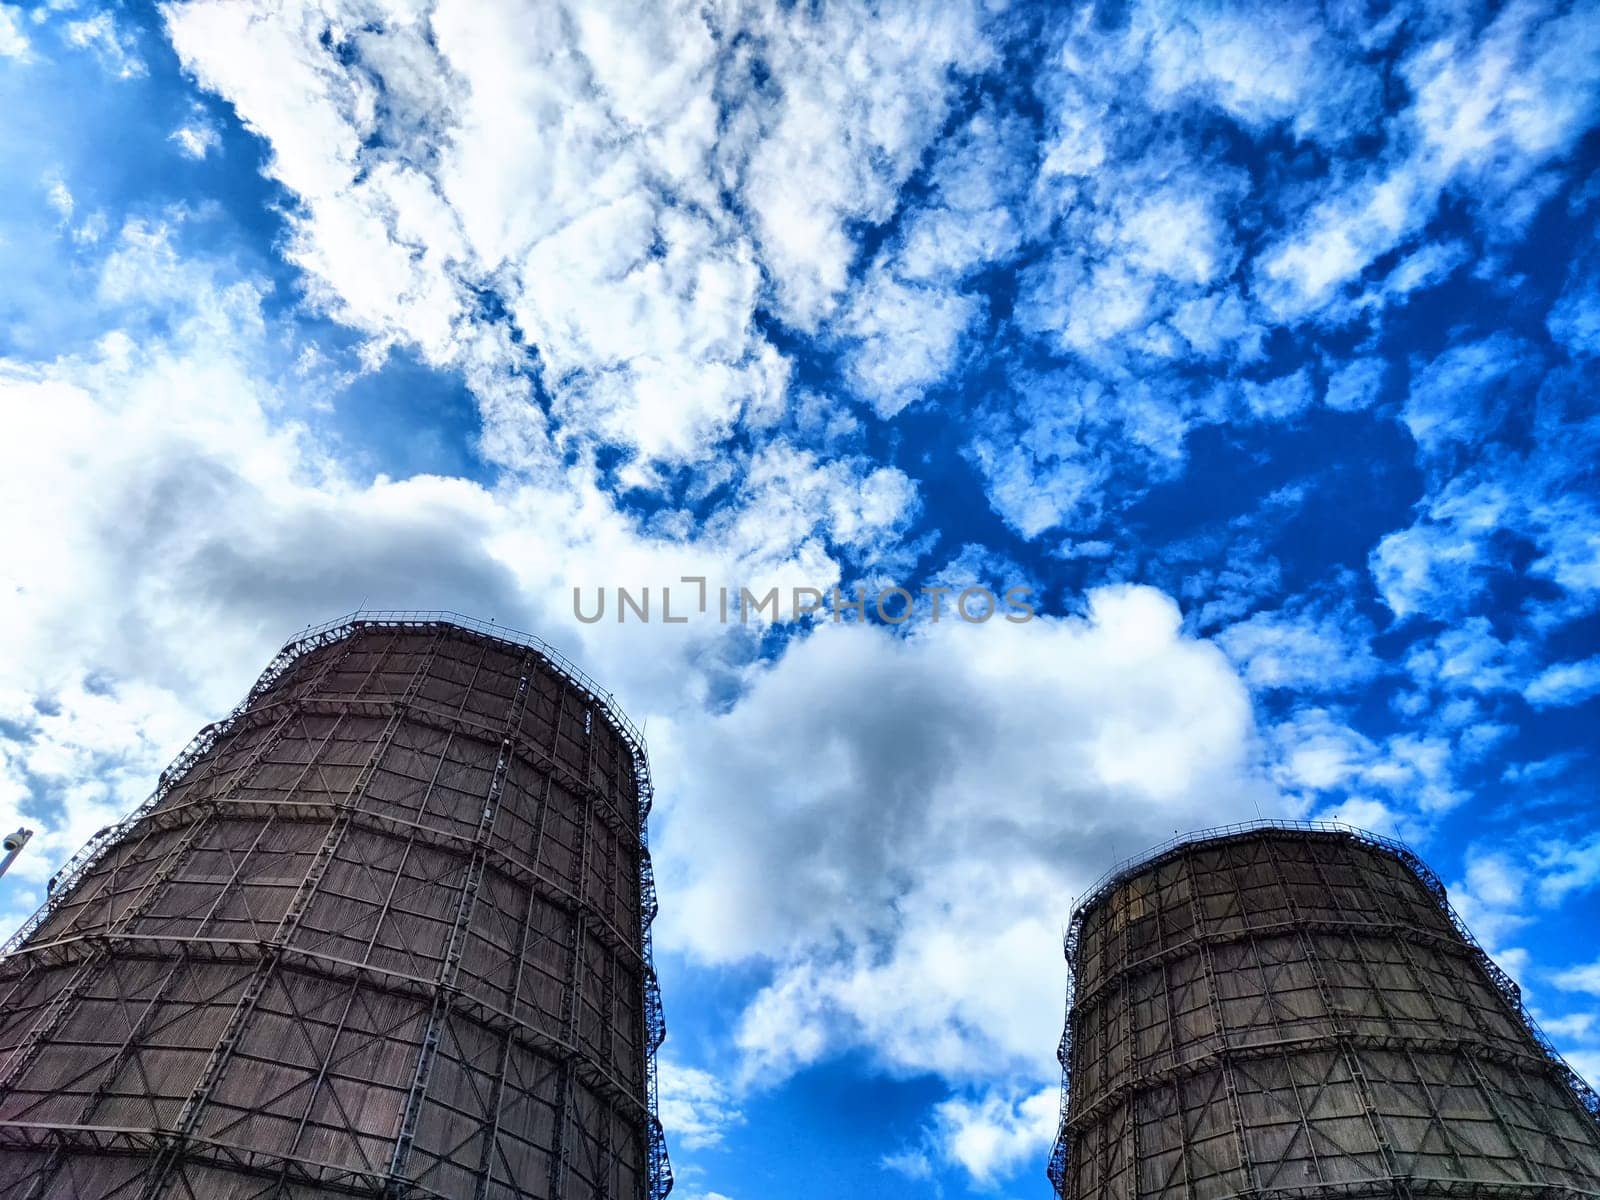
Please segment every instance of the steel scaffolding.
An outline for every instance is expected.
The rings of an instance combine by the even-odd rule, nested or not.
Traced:
[[[4,947],[0,982],[0,1198],[323,1197],[662,1200],[673,1184],[656,1109],[655,1053],[665,1034],[649,939],[656,905],[645,826],[652,795],[643,739],[604,691],[538,639],[450,613],[360,613],[307,631],[282,649],[235,712],[197,735],[134,814],[97,835],[54,879],[47,902]]]
[[[1356,1197],[1600,1197],[1600,1101],[1557,1053],[1524,1009],[1518,987],[1490,960],[1455,914],[1438,879],[1406,846],[1333,822],[1255,822],[1182,837],[1111,869],[1075,906],[1064,948],[1073,974],[1060,1056],[1063,1069],[1062,1119],[1048,1174],[1063,1200],[1314,1200]]]

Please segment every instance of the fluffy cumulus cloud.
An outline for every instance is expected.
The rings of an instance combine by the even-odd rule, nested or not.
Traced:
[[[1090,371],[1066,369],[1045,373],[1017,372],[981,411],[965,454],[985,478],[991,507],[1016,532],[1028,540],[1054,529],[1093,529],[1152,486],[1181,472],[1185,439],[1200,403],[1184,386],[1162,381],[1127,381],[1121,386]]]
[[[868,399],[881,417],[892,417],[947,374],[961,345],[962,335],[982,311],[983,303],[959,292],[930,290],[929,286],[899,279],[880,267],[875,267],[867,281],[857,290],[843,324],[856,344],[849,358],[848,375],[857,392]]]
[[[295,628],[379,597],[401,607],[460,609],[537,627],[584,658],[624,693],[681,704],[696,693],[676,694],[683,662],[703,653],[712,631],[688,632],[662,656],[621,645],[656,635],[653,627],[602,639],[574,620],[570,590],[715,571],[725,579],[828,586],[840,577],[828,545],[862,544],[893,530],[917,500],[903,474],[861,461],[823,461],[779,442],[767,446],[752,467],[750,488],[698,542],[648,534],[598,489],[587,467],[494,487],[447,476],[364,477],[322,447],[292,396],[329,386],[298,360],[286,360],[262,308],[263,282],[176,254],[168,228],[135,222],[121,230],[99,268],[98,293],[109,311],[159,304],[167,332],[137,339],[113,327],[87,352],[39,364],[0,359],[0,387],[13,436],[4,441],[0,496],[14,517],[0,611],[19,638],[3,672],[9,815],[44,824],[40,851],[18,870],[39,872],[136,800],[160,767],[200,724],[227,710],[275,644]],[[35,807],[23,815],[14,807],[30,793]]]
[[[1094,592],[1085,616],[1009,625],[942,623],[909,638],[851,624],[821,628],[772,666],[754,667],[742,701],[722,717],[674,730],[659,770],[674,787],[658,841],[662,881],[675,900],[658,933],[662,944],[713,962],[761,958],[773,964],[773,979],[748,1005],[736,1034],[748,1074],[771,1080],[843,1047],[864,1045],[893,1067],[980,1078],[998,1070],[1047,1075],[1063,980],[1058,947],[1065,902],[1116,856],[1185,828],[1252,811],[1266,789],[1251,781],[1252,723],[1247,693],[1217,649],[1183,636],[1172,600],[1148,588],[1115,588]]]
[[[432,361],[466,370],[487,397],[523,398],[521,337],[537,345],[539,377],[559,416],[636,445],[647,458],[698,459],[743,415],[763,412],[782,399],[784,373],[776,355],[749,326],[758,277],[748,240],[719,215],[691,203],[706,198],[702,181],[677,205],[669,199],[689,175],[703,177],[716,112],[707,95],[711,32],[695,14],[659,13],[654,22],[589,6],[573,16],[551,8],[459,5],[424,11],[199,3],[165,10],[174,45],[204,84],[225,97],[274,150],[270,170],[298,199],[291,256],[311,277],[314,299],[376,340],[412,344]],[[520,338],[483,315],[507,311]],[[254,69],[264,49],[276,66],[270,73]],[[507,418],[529,422],[533,407],[523,404]]]
[[[1056,1131],[1059,1101],[1058,1089],[1050,1088],[1014,1097],[991,1091],[975,1101],[957,1096],[936,1106],[934,1135],[946,1158],[960,1165],[981,1186],[991,1186],[1012,1175],[1024,1164],[1037,1162],[1047,1151]]]

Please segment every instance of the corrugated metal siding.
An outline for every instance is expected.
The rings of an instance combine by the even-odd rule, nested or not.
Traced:
[[[1493,970],[1416,868],[1377,840],[1338,832],[1261,828],[1181,845],[1113,879],[1076,912],[1068,942],[1075,986],[1064,1045],[1069,1095],[1054,1170],[1060,1195],[1078,1200],[1220,1200],[1227,1197],[1600,1195],[1600,1129]]]
[[[94,853],[0,967],[0,1197],[413,1195],[638,1199],[666,1194],[651,1102],[654,992],[648,952],[639,749],[613,722],[611,708],[535,648],[437,621],[356,622],[293,652],[114,839]]]

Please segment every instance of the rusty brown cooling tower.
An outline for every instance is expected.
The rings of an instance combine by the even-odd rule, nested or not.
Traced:
[[[644,833],[651,792],[642,740],[600,689],[540,642],[445,614],[358,614],[288,644],[233,715],[200,734],[133,817],[96,838],[60,875],[47,904],[11,942],[0,965],[0,1197],[27,1198],[437,1197],[659,1200],[672,1186],[654,1106],[654,1051],[663,1033],[648,936],[655,903]]]
[[[1340,825],[1238,826],[1194,835],[1111,872],[1075,910],[1066,943],[1074,987],[1061,1055],[1065,1072],[1063,1123],[1049,1172],[1060,1196],[1075,1200],[1330,1200],[1355,1197],[1600,1197],[1600,1106],[1524,1014],[1516,985],[1490,961],[1452,913],[1438,879],[1402,845]]]

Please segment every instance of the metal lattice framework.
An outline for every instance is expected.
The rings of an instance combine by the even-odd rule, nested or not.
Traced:
[[[1048,1173],[1063,1200],[1314,1200],[1356,1197],[1600,1197],[1600,1099],[1562,1059],[1522,1005],[1518,986],[1490,960],[1451,908],[1440,880],[1405,845],[1339,823],[1262,821],[1189,834],[1112,868],[1075,905],[1064,945],[1072,976],[1062,1043],[1062,1118]]]
[[[666,1034],[649,939],[656,901],[645,827],[652,793],[643,739],[605,692],[539,639],[449,613],[362,612],[307,631],[284,646],[234,713],[200,732],[129,818],[100,832],[54,879],[47,902],[6,945],[0,963],[0,1198],[340,1197],[663,1200],[673,1183],[656,1109],[655,1053]]]

